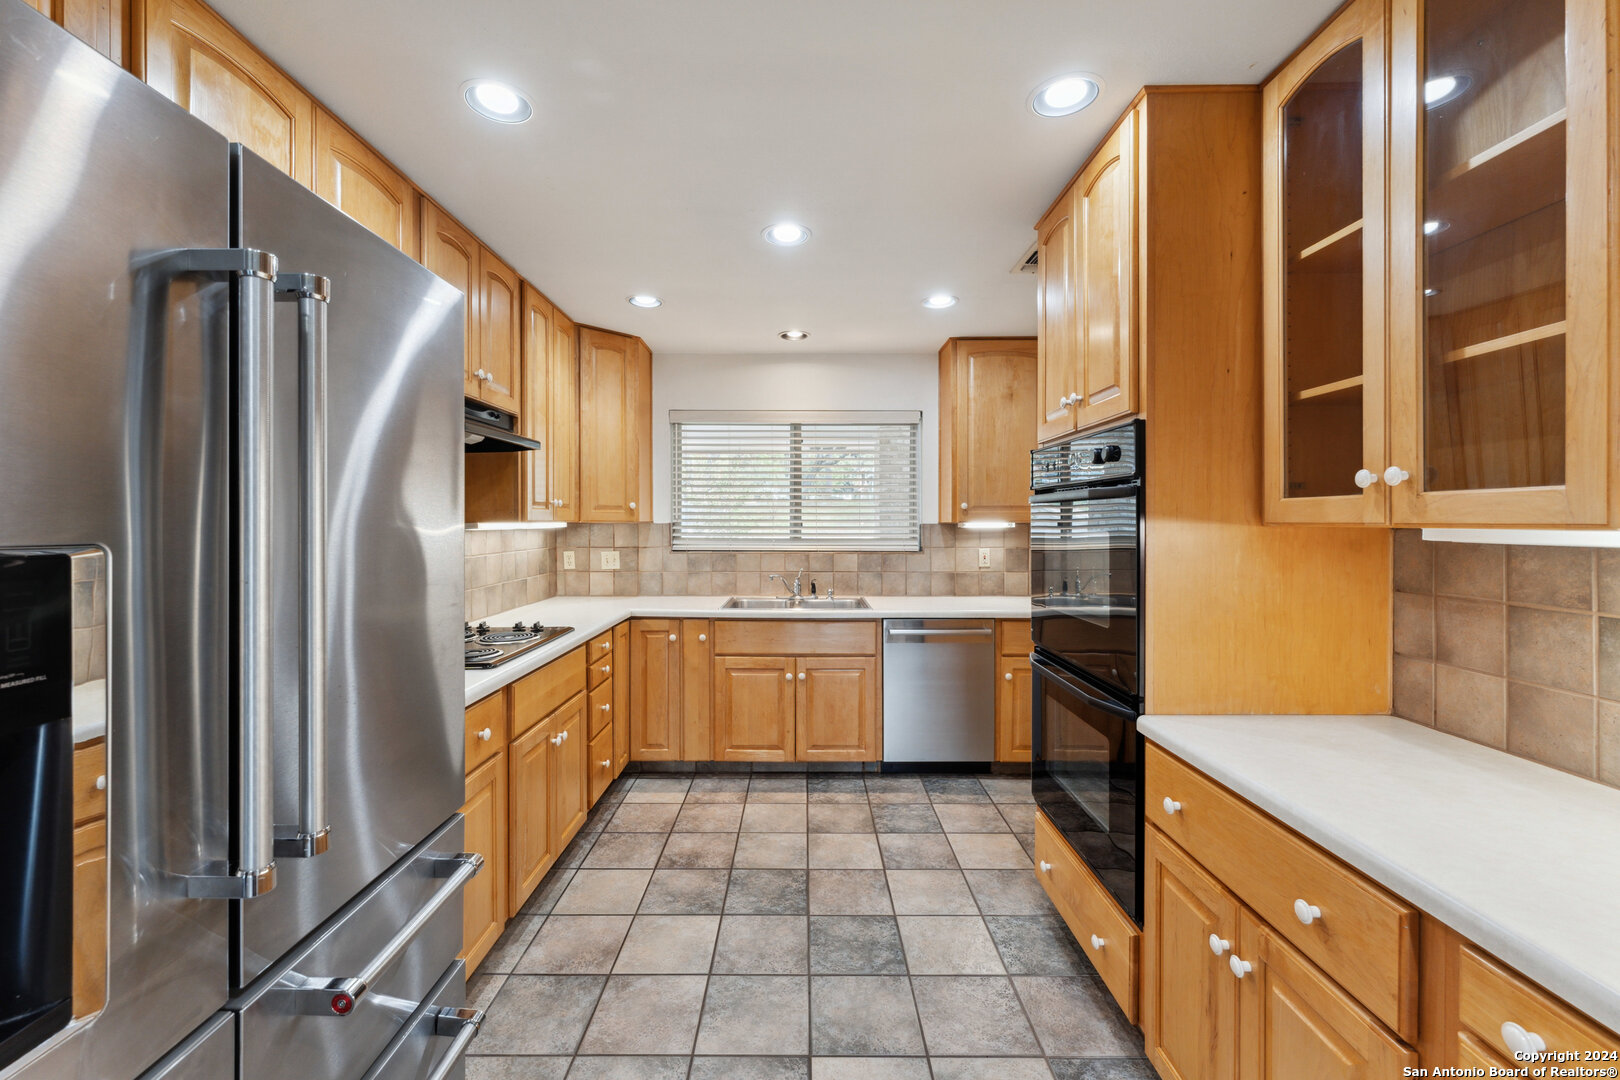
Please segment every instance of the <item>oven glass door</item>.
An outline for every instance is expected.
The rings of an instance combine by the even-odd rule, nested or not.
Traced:
[[[1142,885],[1139,864],[1143,823],[1143,756],[1135,709],[1074,677],[1037,654],[1033,659],[1033,791],[1042,811],[1130,916],[1140,924]]]
[[[1031,548],[1032,632],[1036,646],[1130,698],[1140,695],[1138,614],[1140,551],[1140,485],[1134,483],[1110,487],[1042,493],[1031,497]]]

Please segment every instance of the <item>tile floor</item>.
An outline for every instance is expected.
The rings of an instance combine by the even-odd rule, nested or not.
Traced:
[[[1139,1033],[1128,1024],[1043,893],[1031,868],[1034,814],[1027,778],[844,774],[628,775],[617,781],[468,984],[469,998],[488,1013],[468,1059],[467,1080],[1151,1080]]]

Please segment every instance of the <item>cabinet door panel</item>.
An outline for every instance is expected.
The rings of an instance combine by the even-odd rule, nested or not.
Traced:
[[[549,720],[537,724],[511,743],[509,754],[510,781],[508,794],[510,809],[508,911],[518,911],[556,859],[559,848],[555,845],[558,832],[553,815],[555,796],[552,790],[552,737],[555,733]]]
[[[105,1005],[108,949],[106,821],[98,820],[79,826],[74,832],[73,890],[72,1015],[76,1020],[99,1012]]]
[[[108,58],[121,65],[124,61],[123,32],[128,16],[128,0],[24,0],[28,5],[55,22]]]
[[[955,342],[952,402],[942,402],[942,441],[948,426],[951,445],[949,453],[942,447],[942,470],[948,456],[955,479],[954,491],[944,497],[955,500],[940,508],[953,521],[984,519],[1028,522],[1029,454],[1038,441],[1038,377],[1035,341],[1025,340]],[[947,425],[943,409],[952,410],[951,422]]]
[[[595,805],[614,778],[613,738],[614,733],[611,726],[604,729],[591,739],[587,753],[588,787],[588,799],[591,806]]]
[[[586,697],[580,694],[556,713],[547,724],[554,738],[561,735],[561,743],[552,749],[551,787],[553,795],[552,817],[555,833],[552,843],[553,850],[560,852],[584,824],[588,808],[588,732],[585,711]]]
[[[998,666],[996,721],[996,760],[1000,762],[1028,762],[1032,756],[1032,670],[1028,657],[999,657]]]
[[[1128,113],[1097,153],[1077,184],[1077,223],[1079,243],[1074,269],[1079,277],[1081,316],[1079,348],[1080,380],[1076,426],[1083,428],[1132,414],[1136,407],[1132,284],[1135,265],[1134,193],[1135,189],[1134,145],[1135,113]]]
[[[579,470],[580,438],[579,433],[580,401],[576,326],[560,310],[556,310],[550,365],[550,413],[551,439],[546,453],[554,520],[579,521],[580,495]]]
[[[707,620],[687,619],[681,623],[683,748],[685,760],[712,760],[713,726],[711,663],[713,644],[711,623]]]
[[[714,661],[713,697],[714,707],[714,755],[717,760],[782,762],[794,760],[795,671],[793,659],[778,657],[720,657]]]
[[[1148,1056],[1162,1076],[1188,1080],[1230,1080],[1237,1074],[1237,982],[1228,966],[1228,954],[1216,956],[1209,943],[1210,935],[1236,946],[1238,939],[1238,906],[1215,879],[1150,826],[1146,840],[1142,985],[1142,1024]]]
[[[794,719],[798,761],[877,761],[876,731],[877,693],[877,661],[871,657],[815,657],[798,659]]]
[[[630,760],[661,761],[682,760],[681,681],[680,623],[675,620],[637,620],[631,622],[630,663]]]
[[[644,445],[650,454],[650,359],[641,343],[627,336],[591,328],[579,329],[581,506],[581,520],[596,522],[634,522],[651,513],[642,492]]]
[[[412,258],[421,258],[420,236],[421,216],[417,204],[417,191],[407,178],[326,110],[317,107],[315,119],[315,189],[318,195]]]
[[[1072,433],[1075,427],[1075,414],[1069,398],[1079,390],[1079,324],[1078,279],[1075,265],[1076,243],[1076,202],[1073,188],[1067,190],[1038,227],[1038,325],[1039,439],[1043,442]]]
[[[422,198],[422,262],[430,270],[462,292],[465,298],[464,355],[464,395],[480,399],[483,383],[473,375],[479,366],[477,333],[480,319],[479,244],[474,236],[429,199]]]
[[[519,379],[522,400],[521,427],[526,435],[542,444],[542,451],[519,454],[520,507],[523,521],[549,521],[555,519],[556,509],[552,503],[550,460],[553,454],[552,392],[553,386],[552,350],[555,346],[556,310],[548,299],[527,282],[523,282],[521,292],[522,304],[520,324],[521,368]]]
[[[479,246],[479,278],[480,300],[477,369],[483,371],[479,396],[485,403],[517,415],[520,411],[520,326],[521,286],[516,273],[489,249]]]
[[[613,680],[613,778],[619,776],[630,761],[630,735],[632,728],[631,690],[632,684],[632,675],[627,666],[631,661],[631,625],[627,620],[613,629],[614,641],[613,654],[620,659],[620,670]]]
[[[497,754],[466,778],[465,805],[460,809],[464,816],[464,843],[467,850],[481,854],[485,861],[483,870],[468,883],[463,891],[463,945],[460,956],[467,961],[468,971],[474,971],[498,938],[506,922],[508,886],[506,871],[507,857],[507,762],[504,754]]]

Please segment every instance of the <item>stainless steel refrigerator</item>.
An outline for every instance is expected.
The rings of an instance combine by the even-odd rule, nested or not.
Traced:
[[[462,752],[462,294],[261,160],[223,138],[17,0],[0,0],[0,553],[61,553],[97,559],[107,582],[103,622],[73,636],[105,650],[105,737],[106,893],[41,896],[72,907],[76,966],[104,946],[105,993],[0,1069],[4,1080],[451,1077],[477,1023],[463,1006],[460,888],[480,864],[461,850]],[[85,940],[97,904],[105,904],[104,930]],[[61,794],[43,785],[35,802],[49,810]]]

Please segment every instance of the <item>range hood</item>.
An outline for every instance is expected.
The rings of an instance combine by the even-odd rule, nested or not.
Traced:
[[[543,449],[541,442],[516,434],[516,418],[511,414],[481,403],[465,401],[465,421],[464,448],[466,452],[492,452],[537,451]]]

